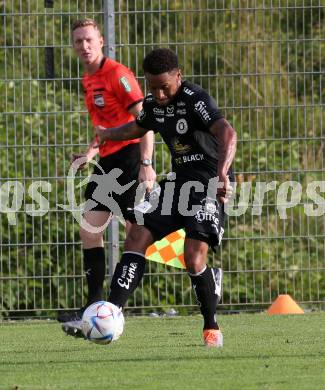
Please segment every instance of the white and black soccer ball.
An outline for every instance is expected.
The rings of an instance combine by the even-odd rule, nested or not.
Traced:
[[[118,339],[123,332],[124,326],[124,317],[121,309],[109,302],[105,301],[99,301],[90,305],[83,314],[82,319],[82,331],[86,339],[98,344],[108,344]]]

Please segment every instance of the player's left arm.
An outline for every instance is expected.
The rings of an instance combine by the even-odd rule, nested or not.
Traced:
[[[152,161],[154,144],[154,135],[153,131],[149,131],[141,138],[140,145],[140,155],[141,161],[148,160]],[[147,165],[141,164],[140,167],[139,174],[138,178],[140,183],[144,183],[146,187],[146,191],[151,191],[156,180],[156,173],[151,164]],[[136,118],[142,110],[142,101],[130,107],[128,111]]]
[[[222,203],[227,202],[227,198],[231,195],[232,189],[229,178],[227,174],[230,167],[233,161],[236,151],[237,140],[237,136],[236,132],[227,120],[223,118],[220,118],[213,123],[209,128],[210,132],[215,136],[219,147],[218,152],[218,161],[217,174],[219,177],[219,181],[223,183],[223,187],[218,189],[218,196]]]

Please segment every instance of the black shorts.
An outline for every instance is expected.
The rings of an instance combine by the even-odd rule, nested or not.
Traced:
[[[207,197],[207,187],[204,187],[204,192],[198,192],[194,187],[190,188],[189,182],[187,185],[189,190],[185,196],[181,189],[185,182],[175,183],[175,192],[168,189],[173,183],[164,180],[159,183],[161,188],[161,192],[155,209],[151,212],[143,214],[143,224],[152,234],[155,241],[161,239],[168,234],[181,228],[185,229],[187,237],[197,239],[207,243],[214,250],[220,244],[224,231],[224,224],[225,218],[224,205],[215,198],[214,199]]]
[[[115,153],[99,159],[98,163],[95,167],[85,190],[85,198],[86,200],[85,211],[105,211],[112,212],[116,215],[122,215],[125,219],[129,219],[129,210],[134,207],[136,192],[138,185],[138,177],[140,165],[140,148],[139,143],[128,145]],[[135,181],[130,188],[123,190],[122,186],[126,188],[133,181]]]

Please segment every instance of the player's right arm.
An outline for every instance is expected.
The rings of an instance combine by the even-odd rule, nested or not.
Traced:
[[[87,165],[99,152],[99,150],[97,146],[98,142],[96,138],[95,136],[88,146],[87,150],[80,153],[73,153],[71,157],[71,162],[77,170],[84,169]],[[85,95],[85,103],[88,111],[91,118],[95,118],[96,112],[92,104],[90,104],[87,100]],[[83,85],[84,89],[86,89],[84,83]]]
[[[102,126],[96,126],[95,131],[101,145],[105,140],[121,141],[134,139],[139,138],[146,134],[149,130],[139,126],[136,121],[133,121],[119,127],[113,128],[106,128]]]

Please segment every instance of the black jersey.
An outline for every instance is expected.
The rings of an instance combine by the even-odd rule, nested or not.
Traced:
[[[166,106],[161,106],[156,103],[154,97],[150,94],[145,97],[142,110],[139,115],[136,121],[139,126],[148,129],[154,129],[154,131],[160,133],[164,141],[167,145],[171,153],[173,171],[176,172],[176,180],[181,179],[198,180],[206,183],[211,177],[215,177],[217,173],[218,151],[218,146],[215,136],[210,133],[209,129],[214,122],[223,117],[215,102],[210,95],[197,85],[184,81],[183,82],[178,92],[171,102]]]

